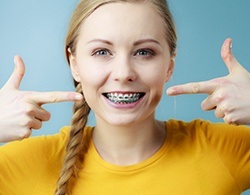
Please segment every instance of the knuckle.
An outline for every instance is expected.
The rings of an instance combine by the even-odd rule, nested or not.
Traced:
[[[222,102],[225,98],[224,94],[222,93],[218,93],[216,97],[214,98],[216,103],[218,103]]]
[[[53,103],[58,102],[58,98],[56,93],[54,92],[52,93],[51,94],[49,100],[52,104]]]
[[[31,105],[27,104],[25,107],[25,112],[24,110],[25,114],[27,114],[33,116],[35,114],[34,107]]]
[[[26,126],[29,128],[33,128],[33,122],[34,121],[30,120],[28,121]]]
[[[33,119],[31,117],[28,117],[24,118],[22,123],[21,126],[22,126],[29,129],[32,128],[33,124]]]
[[[191,88],[193,93],[198,93],[200,90],[200,84],[198,83],[191,83]]]
[[[231,115],[227,114],[229,115],[227,115],[223,118],[225,122],[229,124],[233,124],[236,123],[236,119]]]
[[[220,108],[222,107],[217,107],[215,111],[215,116],[218,118],[223,118],[225,116],[224,111]]]
[[[231,113],[227,114],[224,118],[224,121],[229,124],[233,124],[236,125],[241,124],[242,116],[236,113]]]
[[[23,137],[26,138],[30,137],[31,133],[31,130],[29,129],[28,128],[25,132]]]
[[[18,138],[19,139],[24,139],[30,137],[31,133],[31,130],[29,129],[25,129],[21,131],[19,131]]]
[[[35,124],[34,124],[32,128],[35,129],[40,129],[42,126],[42,122],[39,121]]]
[[[42,116],[44,116],[43,121],[49,121],[51,117],[51,114],[48,112],[47,112]]]
[[[227,105],[225,104],[221,105],[218,107],[218,111],[219,110],[224,113],[227,113]]]
[[[234,108],[232,104],[228,102],[225,102],[221,105],[221,109],[227,114],[232,113],[234,109]]]

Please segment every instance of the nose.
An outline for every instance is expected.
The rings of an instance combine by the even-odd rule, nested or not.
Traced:
[[[128,57],[123,56],[125,57],[120,56],[119,58],[117,55],[117,58],[114,62],[113,66],[112,67],[112,76],[113,80],[125,83],[127,82],[131,82],[135,80],[136,78],[136,74],[134,65],[132,61],[133,60]]]

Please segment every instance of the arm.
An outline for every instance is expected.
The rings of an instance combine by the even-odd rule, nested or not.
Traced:
[[[50,118],[50,113],[43,108],[42,107],[43,104],[59,102],[66,101],[76,101],[82,99],[82,95],[74,92],[42,92],[20,91],[18,89],[20,85],[22,79],[25,72],[25,66],[22,60],[19,56],[15,56],[14,60],[15,64],[15,68],[12,74],[9,79],[6,83],[0,90],[0,130],[0,142],[7,142],[15,140],[20,140],[29,137],[32,129],[40,129],[43,121],[48,121]]]
[[[167,90],[167,94],[171,96],[175,95],[186,94],[190,94],[203,93],[208,94],[208,97],[203,101],[201,105],[202,109],[206,111],[214,109],[216,117],[223,118],[226,123],[233,124],[250,124],[250,74],[237,60],[234,56],[231,49],[232,47],[232,39],[226,39],[222,46],[221,53],[222,58],[226,65],[230,73],[226,77],[216,78],[208,81],[189,83],[185,84],[171,87]]]

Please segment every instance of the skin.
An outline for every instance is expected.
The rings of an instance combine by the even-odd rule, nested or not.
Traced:
[[[41,129],[43,121],[48,121],[50,118],[50,113],[41,107],[43,104],[60,102],[67,101],[76,101],[82,99],[82,95],[74,92],[42,92],[20,91],[18,90],[23,77],[25,72],[25,68],[24,64],[22,60],[19,56],[15,56],[14,59],[15,64],[15,68],[12,74],[9,79],[6,83],[0,90],[0,104],[1,112],[6,114],[0,115],[0,121],[2,121],[0,124],[0,142],[6,142],[23,139],[28,137],[32,134],[32,129]]]
[[[153,11],[147,7],[140,9],[134,4],[125,8],[117,4],[101,6],[90,16],[82,27],[76,54],[70,56],[71,67],[74,78],[82,83],[83,89],[88,102],[96,113],[97,125],[94,131],[93,140],[98,151],[105,160],[116,164],[127,165],[139,162],[155,153],[164,141],[165,137],[164,124],[154,119],[154,110],[162,94],[163,84],[170,78],[174,64],[174,60],[170,58],[168,47],[157,26],[162,22]],[[24,64],[20,57],[16,56],[15,61],[16,66],[9,80],[0,90],[0,108],[4,115],[0,115],[0,142],[17,140],[29,137],[32,129],[39,129],[44,121],[49,120],[50,114],[42,108],[42,104],[64,101],[76,101],[82,99],[81,95],[73,92],[25,92],[18,89],[24,74]],[[167,92],[168,95],[174,95],[204,93],[209,95],[203,102],[201,107],[205,110],[215,109],[215,115],[220,118],[224,118],[225,122],[239,124],[250,124],[250,117],[249,113],[250,107],[249,99],[250,95],[250,74],[240,64],[233,55],[230,47],[232,39],[227,39],[222,46],[221,56],[229,70],[228,76],[205,81],[191,83],[170,87]],[[118,91],[138,91],[147,93],[136,109],[118,109],[110,106],[101,94],[105,92]],[[137,40],[149,36],[151,36],[161,44],[158,55],[145,62],[142,57],[138,57],[138,49],[148,47],[153,43],[134,44]],[[108,54],[104,59],[100,56],[93,58],[89,57],[89,47],[85,41],[91,37],[107,39],[113,44],[106,44],[98,42],[93,44],[101,44],[110,51],[103,54]],[[146,22],[141,21],[139,30],[131,16],[141,19],[146,18]],[[118,21],[124,21],[127,25],[116,24],[119,28],[106,27]],[[108,15],[102,13],[105,9],[117,17],[107,19]],[[102,19],[106,22],[93,23],[94,19],[98,20]],[[113,34],[105,34],[107,29],[112,29]],[[156,25],[154,29],[151,25]],[[124,17],[125,11],[127,17]],[[102,28],[105,23],[105,29]]]
[[[218,118],[223,118],[226,123],[233,124],[250,124],[250,116],[249,111],[250,107],[250,103],[249,99],[250,95],[250,75],[248,71],[240,64],[234,56],[232,52],[232,40],[229,38],[224,41],[221,50],[221,56],[224,62],[228,69],[229,73],[227,76],[206,81],[189,83],[177,86],[173,86],[167,90],[167,94],[171,96],[175,95],[188,94],[194,94],[201,93],[208,94],[208,97],[202,102],[201,106],[203,110],[207,111],[215,109],[215,116]]]
[[[80,31],[79,39],[77,45],[76,54],[70,57],[71,66],[74,78],[82,84],[83,92],[87,102],[95,114],[96,120],[96,125],[93,138],[98,151],[104,159],[113,163],[118,164],[131,164],[136,163],[147,158],[157,151],[164,141],[165,135],[165,128],[163,123],[155,120],[155,109],[162,96],[164,85],[169,79],[173,70],[174,62],[170,55],[169,47],[166,40],[163,28],[164,24],[158,13],[154,10],[150,4],[111,3],[100,7],[86,19]],[[136,105],[122,105],[114,104],[107,100],[103,94],[111,92],[123,93],[138,92],[146,93]],[[131,149],[134,153],[131,157]]]

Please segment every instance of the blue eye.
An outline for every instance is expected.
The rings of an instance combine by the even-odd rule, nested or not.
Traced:
[[[92,55],[95,56],[105,56],[110,55],[110,52],[108,50],[104,49],[100,49],[96,51],[94,51]]]
[[[102,50],[104,49],[97,51],[95,54],[99,56],[103,56],[108,55],[108,51],[106,50]]]
[[[153,50],[149,49],[142,49],[138,50],[135,54],[135,56],[146,57],[150,57],[155,55],[155,52]]]
[[[139,55],[145,56],[149,54],[149,52],[145,50],[142,50],[138,52],[138,56]]]

